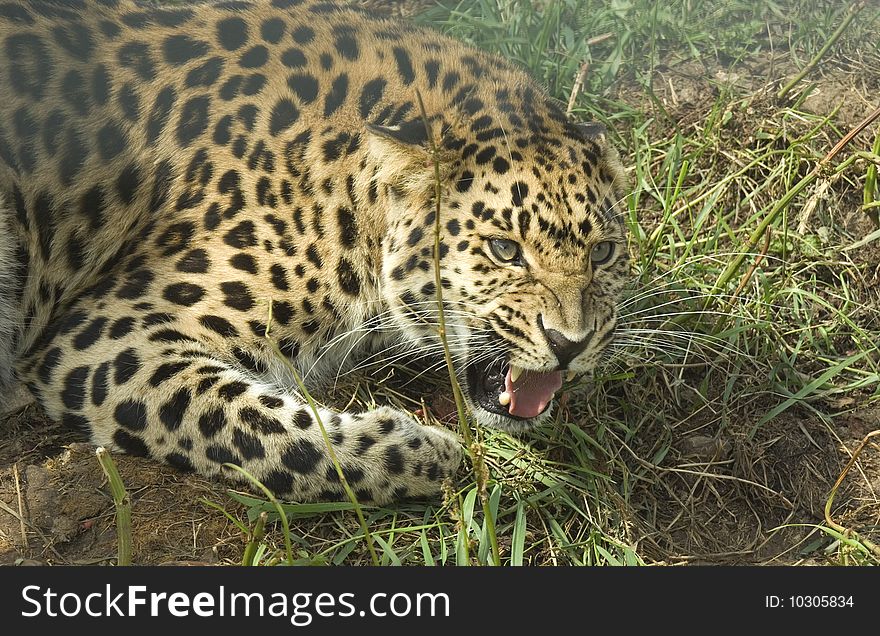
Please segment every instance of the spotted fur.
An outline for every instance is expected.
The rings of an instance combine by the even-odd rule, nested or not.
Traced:
[[[616,298],[627,272],[624,229],[615,210],[620,172],[616,156],[596,126],[576,127],[522,70],[433,32],[367,17],[325,2],[294,0],[234,1],[158,8],[114,0],[4,3],[0,10],[0,370],[14,368],[53,419],[90,430],[93,442],[209,475],[220,474],[223,463],[240,464],[278,494],[301,501],[343,496],[318,425],[274,349],[285,354],[314,389],[357,357],[388,356],[392,345],[438,356],[434,247],[434,170],[429,135],[437,142],[442,184],[440,263],[450,340],[465,385],[468,371],[500,361],[536,371],[590,371],[614,332]],[[384,407],[359,414],[319,411],[347,479],[360,498],[379,501],[435,494],[460,463],[458,438],[446,429],[422,426],[408,413]],[[482,423],[517,430],[532,424],[472,404]],[[498,239],[514,241],[522,251],[517,261],[500,262],[488,246]],[[599,243],[612,244],[613,258],[600,264],[591,255]],[[416,95],[423,97],[429,125],[421,119]]]

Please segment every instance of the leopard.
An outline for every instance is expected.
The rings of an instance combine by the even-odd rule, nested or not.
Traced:
[[[549,420],[566,376],[593,373],[616,333],[619,301],[629,274],[628,233],[620,206],[625,170],[603,124],[575,121],[527,70],[508,60],[411,22],[377,17],[348,6],[313,0],[227,0],[165,5],[119,0],[34,0],[0,3],[0,372],[2,384],[23,383],[52,421],[82,432],[95,444],[220,481],[256,479],[277,496],[293,501],[339,500],[348,492],[376,504],[438,496],[460,468],[467,450],[451,427],[428,423],[402,407],[375,405],[365,410],[327,405],[326,387],[359,360],[391,360],[402,351],[430,361],[448,360],[474,423],[519,435]]]

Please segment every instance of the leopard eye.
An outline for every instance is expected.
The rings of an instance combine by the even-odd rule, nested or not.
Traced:
[[[519,260],[521,253],[520,247],[516,242],[505,239],[490,239],[489,244],[490,248],[494,256],[501,262],[509,263]]]
[[[598,243],[592,248],[591,255],[591,260],[594,265],[602,265],[611,260],[615,252],[615,244],[610,241],[603,241]]]

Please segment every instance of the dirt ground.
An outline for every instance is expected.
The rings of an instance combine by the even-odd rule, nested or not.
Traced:
[[[3,442],[0,449],[0,565],[10,565],[22,559],[27,563],[83,565],[108,563],[116,559],[116,538],[113,502],[92,445],[84,443],[81,432],[63,430],[49,421],[32,405],[3,423]],[[120,455],[114,457],[122,478],[132,497],[133,562],[142,565],[191,561],[210,563],[239,558],[243,547],[237,528],[220,513],[201,504],[202,498],[236,507],[228,498],[222,485],[179,473],[150,461]]]
[[[867,406],[867,395],[855,395],[826,406],[828,412],[841,413],[829,424],[807,410],[792,409],[761,428],[753,439],[734,435],[722,437],[696,427],[673,431],[675,460],[643,489],[636,487],[624,513],[630,519],[637,548],[653,560],[669,563],[821,563],[823,554],[813,544],[829,545],[828,537],[814,528],[823,521],[825,501],[857,446],[868,433],[880,429],[880,406]],[[63,429],[47,420],[36,405],[28,404],[0,421],[0,563],[103,564],[116,560],[116,542],[113,503],[93,450],[81,432]],[[133,502],[133,562],[144,565],[181,562],[230,563],[239,560],[245,540],[236,526],[204,501],[219,502],[233,515],[242,516],[244,510],[229,498],[224,486],[146,460],[118,455],[115,459]],[[658,68],[653,92],[681,127],[706,114],[720,83],[729,82],[745,92],[765,90],[768,76],[791,76],[784,61],[764,60],[741,66],[738,75],[690,62]],[[880,445],[868,445],[835,494],[833,520],[880,544]],[[842,103],[835,119],[844,132],[863,118],[868,104],[875,103],[880,78],[853,77],[844,71],[811,77],[815,87],[801,108],[823,114]],[[880,248],[866,249],[856,256],[875,274],[864,284],[880,290]],[[634,104],[648,104],[643,89],[633,88],[630,94],[622,88],[620,97]],[[855,236],[870,233],[864,218],[849,218]],[[707,479],[706,461],[714,461],[724,468]]]

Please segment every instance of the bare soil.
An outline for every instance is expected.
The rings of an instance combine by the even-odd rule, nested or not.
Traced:
[[[113,502],[92,445],[83,442],[83,432],[65,430],[46,419],[34,404],[9,418],[1,425],[3,442],[0,446],[0,565],[10,565],[23,558],[28,563],[71,564],[79,565],[108,563],[116,559],[116,537]],[[160,464],[139,458],[119,455],[114,457],[122,478],[132,498],[133,562],[142,565],[192,561],[210,563],[239,558],[243,545],[239,530],[221,514],[201,503],[203,499],[227,504],[234,513],[238,508],[226,495],[222,485],[181,473]]]

